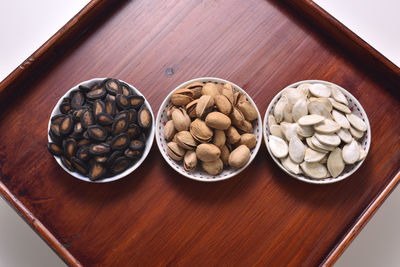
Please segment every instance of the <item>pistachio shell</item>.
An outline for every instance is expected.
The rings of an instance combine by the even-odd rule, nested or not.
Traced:
[[[273,125],[270,127],[270,131],[272,135],[282,138],[284,138],[281,128],[281,126],[279,125]]]
[[[302,117],[308,114],[307,102],[306,101],[304,98],[301,98],[297,100],[297,101],[294,105],[292,111],[293,120],[296,122]]]
[[[305,152],[305,155],[304,160],[307,162],[318,162],[328,153],[324,152],[321,152],[314,150],[310,148],[307,148]]]
[[[224,131],[220,130],[215,130],[214,133],[213,144],[221,148],[226,142],[226,136]]]
[[[209,82],[205,84],[202,89],[202,93],[203,95],[207,95],[214,96],[220,94],[218,88],[216,84],[211,82]]]
[[[362,119],[357,116],[353,114],[346,114],[346,117],[350,123],[354,128],[355,129],[361,132],[363,132],[367,130],[367,127],[365,123]]]
[[[321,179],[326,178],[327,174],[327,170],[325,166],[323,164],[315,162],[304,162],[299,165],[305,174],[315,179]]]
[[[242,112],[244,116],[247,121],[252,121],[258,118],[258,114],[256,109],[255,108],[251,103],[246,100],[247,101],[242,101],[237,104],[238,109]]]
[[[325,97],[325,98],[330,97],[331,93],[331,89],[327,86],[323,84],[321,84],[315,83],[317,84],[312,84],[309,88],[310,93],[315,96],[320,98]]]
[[[210,112],[206,117],[205,121],[208,126],[219,130],[226,130],[231,124],[231,119],[227,116],[224,114],[220,112]]]
[[[229,165],[232,167],[237,169],[242,167],[249,161],[250,157],[250,152],[249,148],[245,145],[240,145],[234,150],[230,153],[229,158]]]
[[[290,140],[289,145],[289,155],[293,162],[297,163],[301,163],[304,159],[305,152],[306,148],[299,138],[297,136],[293,136]]]
[[[201,163],[202,167],[208,174],[213,175],[217,175],[222,172],[223,168],[223,162],[219,158],[214,161],[208,162],[203,162]]]
[[[359,148],[357,142],[353,139],[351,143],[347,144],[343,147],[342,153],[342,157],[345,163],[348,164],[352,164],[356,162],[359,158],[360,154]]]
[[[350,114],[351,112],[351,110],[345,105],[335,101],[334,99],[330,98],[329,99],[329,100],[331,103],[334,109],[338,110],[344,113]]]
[[[204,162],[216,161],[220,157],[221,151],[218,147],[212,144],[199,144],[201,145],[197,146],[196,151],[197,158]]]
[[[208,142],[212,139],[213,135],[213,131],[207,126],[205,122],[199,119],[195,119],[190,125],[190,132],[191,134],[197,141],[202,142]]]
[[[176,132],[173,121],[171,120],[170,120],[165,124],[164,129],[164,136],[167,141],[173,140],[172,139],[176,133]]]
[[[340,130],[336,132],[336,133],[342,141],[346,143],[350,143],[352,140],[352,136],[349,131],[349,130],[341,128]]]
[[[334,149],[329,155],[327,162],[327,167],[330,174],[335,178],[339,176],[342,172],[344,170],[345,164],[342,157],[342,150],[339,148]]]
[[[246,145],[249,149],[253,149],[256,145],[257,141],[255,135],[251,133],[245,133],[241,135],[240,142],[238,142],[242,145]]]
[[[339,124],[332,120],[328,119],[324,119],[323,121],[315,125],[314,126],[315,131],[326,134],[334,133],[338,131],[341,128]]]
[[[325,106],[325,105],[320,102],[316,101],[312,102],[311,101],[308,105],[308,109],[310,114],[313,114],[322,116],[327,119],[329,119],[331,116],[330,112]]]
[[[240,141],[241,136],[240,135],[236,129],[232,126],[230,126],[226,131],[225,133],[227,138],[228,143],[233,144],[235,144]]]
[[[328,146],[337,146],[340,144],[341,140],[336,134],[325,134],[315,133],[315,136],[318,140],[321,143]]]
[[[168,143],[167,144],[167,154],[173,159],[177,161],[178,161],[182,160],[185,154],[185,150],[179,146],[176,142],[170,142]]]
[[[212,96],[208,95],[204,95],[199,98],[199,99],[196,106],[196,114],[198,118],[202,118],[203,117],[209,112],[212,110],[214,103],[214,99]]]
[[[197,157],[195,151],[187,150],[189,151],[186,151],[183,162],[184,162],[184,169],[189,172],[191,172],[196,168],[197,164]]]
[[[228,115],[231,113],[232,109],[232,105],[231,103],[226,96],[222,95],[216,95],[218,96],[214,96],[214,101],[217,108],[220,112],[226,115]]]
[[[312,114],[314,115],[307,115],[302,117],[298,120],[298,124],[302,126],[305,126],[314,125],[321,122],[325,119],[323,116]]]
[[[347,106],[349,104],[345,96],[341,91],[340,89],[334,86],[332,86],[331,90],[332,96],[334,99],[334,100]]]
[[[186,110],[182,108],[181,108],[174,110],[172,114],[172,118],[174,125],[175,129],[179,132],[180,131],[188,130],[191,122],[190,118],[186,112]]]
[[[176,141],[178,145],[185,149],[192,150],[194,150],[197,145],[197,143],[192,136],[189,131],[181,131],[176,134]]]
[[[289,151],[287,143],[281,138],[271,135],[269,137],[269,141],[268,143],[272,153],[275,157],[279,158],[283,158],[287,156]]]
[[[289,156],[283,159],[281,159],[281,161],[282,165],[290,172],[295,174],[299,174],[301,173],[300,168],[298,163],[293,162]]]
[[[336,110],[332,110],[332,117],[341,127],[345,129],[349,129],[350,128],[350,124],[346,117],[340,112]]]

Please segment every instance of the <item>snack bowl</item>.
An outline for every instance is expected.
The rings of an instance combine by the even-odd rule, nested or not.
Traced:
[[[196,78],[183,83],[170,92],[161,105],[156,118],[156,141],[159,149],[163,157],[170,167],[180,174],[191,179],[204,182],[214,182],[228,179],[233,177],[245,169],[254,159],[261,145],[262,133],[262,129],[261,127],[262,123],[260,114],[254,102],[248,94],[241,88],[233,83],[223,79],[208,77]],[[169,119],[168,120],[167,114],[168,108],[172,105],[171,98],[172,94],[178,90],[186,87],[193,82],[205,83],[210,82],[223,85],[229,83],[234,87],[234,91],[242,93],[246,95],[247,99],[255,108],[258,115],[257,119],[253,121],[253,133],[256,138],[256,144],[254,148],[250,150],[250,158],[243,167],[236,169],[225,166],[222,172],[217,175],[210,175],[200,167],[200,159],[195,170],[189,172],[185,170],[182,161],[176,161],[169,156],[167,152],[167,142],[164,135],[164,127]]]
[[[371,142],[371,130],[367,115],[365,111],[357,99],[349,92],[343,88],[333,83],[320,80],[303,80],[305,81],[300,81],[287,86],[274,96],[269,105],[264,116],[263,129],[264,140],[268,151],[271,157],[274,161],[284,172],[297,179],[304,182],[316,184],[325,184],[334,183],[345,179],[353,174],[356,170],[360,168],[366,157],[363,159],[351,165],[346,164],[344,169],[339,176],[333,177],[328,173],[329,177],[318,179],[312,178],[302,173],[298,174],[295,174],[286,169],[278,158],[274,156],[270,148],[269,139],[271,132],[268,125],[268,116],[274,114],[274,109],[284,90],[288,88],[297,88],[299,85],[307,83],[312,84],[323,84],[329,87],[336,87],[344,94],[349,104],[348,106],[352,113],[362,119],[366,125],[367,129],[362,137],[358,141],[361,145],[362,148],[367,156]]]
[[[78,179],[86,182],[97,183],[103,183],[115,181],[125,177],[130,174],[140,166],[146,158],[151,148],[153,142],[154,136],[154,116],[151,107],[149,103],[143,95],[133,86],[121,80],[118,80],[119,82],[124,83],[129,86],[133,93],[144,98],[144,105],[149,111],[151,115],[151,126],[146,130],[145,137],[145,147],[142,154],[132,165],[122,172],[112,176],[110,176],[96,180],[91,180],[86,176],[79,173],[75,171],[71,171],[64,166],[62,162],[60,157],[54,156],[55,160],[61,167],[61,168],[72,176]],[[100,83],[107,78],[95,78],[82,82],[76,85],[67,91],[58,101],[51,113],[48,125],[48,142],[53,142],[49,134],[50,130],[51,122],[51,118],[56,115],[61,114],[60,110],[60,106],[64,98],[69,96],[72,91],[77,90],[81,86],[90,87],[97,83]]]

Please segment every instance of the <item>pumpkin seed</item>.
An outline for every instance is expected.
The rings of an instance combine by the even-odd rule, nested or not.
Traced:
[[[321,143],[328,146],[337,146],[340,144],[341,140],[336,134],[325,134],[315,133],[315,136],[318,140]]]
[[[293,120],[296,122],[302,117],[308,114],[307,102],[306,101],[304,98],[301,98],[297,100],[297,101],[294,105],[292,111]]]
[[[314,146],[320,149],[327,151],[333,151],[335,148],[335,146],[326,145],[321,143],[316,137],[315,135],[311,137],[311,141]]]
[[[99,179],[105,175],[106,171],[106,169],[103,164],[95,161],[95,162],[92,163],[89,170],[88,176],[91,181],[94,181]]]
[[[310,148],[307,148],[305,152],[305,155],[304,160],[307,162],[318,162],[323,159],[323,157],[328,153],[324,152],[321,152],[314,150]]]
[[[311,137],[314,133],[314,128],[311,126],[304,126],[298,125],[296,129],[297,134],[302,137]]]
[[[281,160],[281,162],[284,167],[289,171],[295,174],[299,174],[301,173],[300,168],[298,163],[293,162],[289,156]]]
[[[281,126],[279,125],[273,125],[270,127],[270,131],[272,135],[282,138],[284,138],[281,128]]]
[[[347,106],[348,106],[348,102],[345,96],[341,91],[340,89],[335,87],[334,85],[331,89],[332,95],[332,96],[334,99],[334,100]]]
[[[334,99],[330,98],[329,99],[329,100],[331,103],[334,109],[338,110],[344,113],[350,114],[351,112],[351,110],[345,105],[335,101]]]
[[[315,179],[319,179],[326,178],[327,174],[328,174],[327,171],[326,167],[322,164],[317,162],[305,162],[304,160],[304,162],[300,164],[300,166],[304,173],[309,176]]]
[[[138,125],[145,129],[151,128],[150,127],[152,123],[152,117],[150,112],[144,104],[140,109],[138,113]]]
[[[365,123],[362,119],[357,116],[353,114],[346,114],[346,116],[351,125],[358,131],[363,132],[365,132],[367,129],[367,127]]]
[[[122,89],[120,83],[115,79],[107,79],[105,82],[105,87],[108,93],[112,95],[116,95],[122,93]]]
[[[113,138],[110,145],[113,150],[122,150],[126,148],[129,144],[129,136],[125,133],[121,133],[119,134]]]
[[[351,126],[350,127],[350,132],[353,137],[357,140],[362,138],[364,134],[364,132],[356,130],[356,129]]]
[[[59,156],[63,154],[63,150],[60,146],[55,143],[50,142],[49,144],[48,142],[48,149],[52,155]]]
[[[342,157],[342,150],[339,148],[337,148],[331,152],[328,158],[327,163],[327,167],[330,174],[335,178],[339,176],[341,174],[345,167],[345,164]]]
[[[102,143],[98,144],[92,144],[89,148],[89,152],[93,155],[97,156],[101,156],[105,155],[109,153],[111,149],[109,145],[105,143]]]
[[[107,132],[102,126],[96,125],[92,125],[88,127],[87,132],[89,138],[98,141],[102,141],[106,140],[107,136]]]
[[[352,140],[352,136],[349,131],[349,130],[341,128],[340,130],[336,132],[336,133],[342,141],[346,143],[350,143]]]
[[[323,84],[312,84],[309,88],[310,93],[315,96],[321,98],[325,97],[326,98],[330,97],[331,93],[331,89],[327,86]]]
[[[304,126],[314,125],[321,122],[325,119],[324,117],[320,115],[313,114],[311,115],[307,115],[300,118],[299,117],[298,123],[299,125]]]
[[[358,160],[360,156],[360,151],[357,142],[353,139],[351,143],[347,144],[343,147],[342,153],[342,157],[343,159],[346,164],[352,164],[354,163]]]
[[[293,162],[297,163],[301,163],[304,159],[306,148],[299,138],[297,136],[293,136],[290,140],[289,145],[289,156]]]
[[[336,132],[341,128],[339,124],[332,120],[328,119],[324,119],[323,121],[315,125],[314,126],[315,131],[322,133],[327,134],[335,133]]]
[[[271,135],[269,137],[269,146],[273,155],[278,158],[283,158],[287,156],[289,151],[289,149],[287,143],[281,138]]]
[[[349,129],[350,128],[350,124],[346,117],[340,112],[335,110],[332,110],[332,116],[333,118],[341,127],[345,129]]]

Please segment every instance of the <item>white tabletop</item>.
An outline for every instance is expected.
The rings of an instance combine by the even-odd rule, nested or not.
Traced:
[[[0,80],[3,79],[81,9],[86,5],[89,0],[15,0],[11,1],[0,1],[0,36],[2,36],[0,44]],[[314,0],[322,7],[396,64],[400,67],[400,49],[398,49],[400,41],[400,24],[396,14],[400,6],[399,0],[380,0],[378,8],[376,0]],[[400,190],[396,189],[386,201],[341,257],[335,265],[336,267],[347,266],[400,266],[400,254],[396,252],[400,245],[400,232],[397,228],[400,223],[400,213],[396,211],[400,208]],[[8,206],[4,200],[0,199],[0,266],[53,266],[66,266],[58,257],[22,219]]]

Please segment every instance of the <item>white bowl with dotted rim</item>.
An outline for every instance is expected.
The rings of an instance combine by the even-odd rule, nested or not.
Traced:
[[[161,105],[156,118],[156,141],[159,149],[166,162],[177,172],[184,176],[194,180],[205,182],[214,182],[228,179],[238,174],[246,168],[254,159],[260,147],[262,138],[262,129],[261,127],[262,123],[260,114],[256,105],[249,95],[241,88],[233,83],[223,79],[208,77],[197,78],[183,83],[170,92]],[[241,169],[226,168],[218,175],[214,176],[207,173],[200,168],[200,159],[198,162],[197,168],[192,172],[188,172],[184,169],[182,161],[178,162],[169,157],[166,150],[167,142],[164,137],[164,127],[168,119],[166,114],[169,106],[172,105],[170,99],[172,94],[177,90],[185,87],[194,82],[202,82],[200,83],[212,82],[222,84],[229,83],[233,85],[236,91],[246,94],[248,101],[256,108],[258,115],[258,119],[253,124],[254,131],[253,132],[256,138],[256,146],[252,149],[249,161]]]
[[[280,160],[275,157],[272,153],[269,146],[268,139],[269,135],[271,134],[268,125],[268,115],[272,114],[275,106],[277,102],[280,98],[282,93],[285,89],[290,87],[295,88],[301,84],[308,83],[314,84],[315,83],[319,83],[336,87],[336,88],[340,89],[347,99],[349,103],[349,107],[352,112],[363,120],[367,126],[367,131],[361,139],[357,140],[361,145],[364,150],[368,153],[370,147],[371,139],[371,130],[367,115],[365,111],[361,105],[355,97],[349,92],[343,88],[333,83],[325,81],[319,80],[304,80],[292,84],[288,86],[283,89],[273,98],[268,107],[265,114],[263,124],[263,130],[264,140],[269,153],[272,158],[278,166],[288,174],[293,177],[304,182],[316,184],[325,184],[334,183],[343,180],[351,175],[361,166],[365,159],[350,165],[346,164],[343,172],[337,178],[330,177],[322,179],[315,179],[301,174],[297,175],[290,172],[281,164]]]
[[[103,183],[115,181],[120,179],[128,175],[140,166],[147,156],[150,151],[151,147],[153,143],[154,135],[154,116],[150,105],[146,98],[135,87],[124,81],[118,80],[119,81],[125,83],[130,86],[133,90],[135,94],[139,95],[144,97],[144,104],[149,110],[151,114],[152,122],[151,128],[149,129],[146,141],[145,148],[141,157],[130,167],[123,172],[114,176],[109,177],[93,181],[91,181],[88,177],[81,174],[77,172],[72,172],[65,167],[62,163],[60,157],[54,155],[54,157],[57,162],[63,169],[65,171],[74,177],[78,179],[86,182],[97,183]],[[50,132],[51,118],[55,115],[60,114],[59,107],[61,105],[63,98],[69,96],[70,92],[74,90],[77,90],[80,85],[90,87],[97,83],[102,82],[105,78],[95,78],[82,82],[76,85],[70,89],[59,99],[57,103],[53,109],[49,121],[48,128],[48,134]],[[52,143],[50,136],[48,135],[48,141]]]

